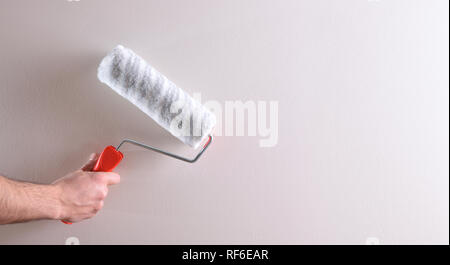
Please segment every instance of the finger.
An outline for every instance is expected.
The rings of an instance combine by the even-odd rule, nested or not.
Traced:
[[[94,153],[93,152],[90,156],[88,161],[82,168],[83,171],[92,171],[98,159],[98,154]]]
[[[93,173],[90,173],[93,178],[102,183],[107,185],[111,185],[120,183],[120,175],[116,173],[112,172],[97,172]]]
[[[120,175],[116,173],[112,172],[107,172],[109,173],[105,173],[107,174],[107,178],[106,183],[108,185],[112,185],[120,183]]]

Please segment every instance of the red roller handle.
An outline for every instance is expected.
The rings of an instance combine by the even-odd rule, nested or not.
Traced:
[[[97,162],[93,169],[94,172],[110,172],[120,163],[123,158],[123,154],[114,147],[112,146],[107,146],[101,154],[97,161]]]
[[[123,158],[123,154],[114,147],[112,146],[107,146],[103,151],[99,157],[92,171],[95,172],[110,172],[120,163]],[[67,221],[61,220],[63,223],[67,224],[71,224],[73,223]]]

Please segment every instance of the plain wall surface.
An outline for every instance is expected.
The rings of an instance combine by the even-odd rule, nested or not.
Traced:
[[[188,244],[192,243],[255,244],[365,244],[367,240],[387,244],[449,244],[449,68],[448,1],[385,1],[346,0],[292,1],[173,1],[114,0],[46,1],[4,0],[0,4],[0,173],[13,179],[42,183],[49,183],[80,167],[91,152],[100,152],[106,145],[116,145],[124,138],[136,139],[171,151],[191,154],[195,152],[182,144],[136,108],[97,80],[96,69],[102,58],[118,44],[129,47],[182,88],[190,93],[201,93],[202,101],[218,101],[223,107],[226,101],[278,101],[278,143],[273,147],[260,147],[261,136],[219,136],[198,163],[191,165],[131,146],[124,147],[125,158],[116,170],[122,177],[121,184],[111,188],[103,210],[93,219],[69,226],[51,220],[0,226],[0,244],[64,244],[69,237],[77,237],[81,244]]]

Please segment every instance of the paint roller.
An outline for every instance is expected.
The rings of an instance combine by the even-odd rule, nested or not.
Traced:
[[[115,48],[103,59],[98,68],[98,79],[107,85],[120,95],[128,100],[176,137],[184,143],[196,149],[204,142],[206,142],[194,158],[187,158],[129,139],[124,139],[117,147],[107,146],[99,157],[93,171],[110,172],[122,161],[123,155],[119,150],[124,143],[129,143],[190,163],[195,163],[212,142],[212,131],[216,122],[214,114],[177,86],[131,50],[120,45]]]
[[[169,80],[131,50],[120,45],[115,48],[103,59],[98,68],[98,79],[107,85],[120,95],[128,100],[176,137],[184,143],[196,149],[206,140],[206,142],[194,158],[187,158],[129,139],[124,139],[117,147],[107,146],[100,155],[92,171],[111,172],[121,161],[124,155],[119,150],[124,143],[129,143],[186,162],[193,163],[197,161],[211,143],[213,138],[211,134],[216,122],[214,114]],[[62,220],[63,223],[70,224],[70,222]]]

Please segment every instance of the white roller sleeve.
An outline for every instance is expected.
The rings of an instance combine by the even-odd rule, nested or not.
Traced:
[[[214,114],[198,102],[191,98],[188,94],[178,87],[132,51],[119,45],[103,59],[98,69],[98,77],[100,81],[106,84],[119,94],[128,100],[152,118],[160,125],[182,141],[192,147],[197,148],[200,144],[211,132],[216,122]]]

